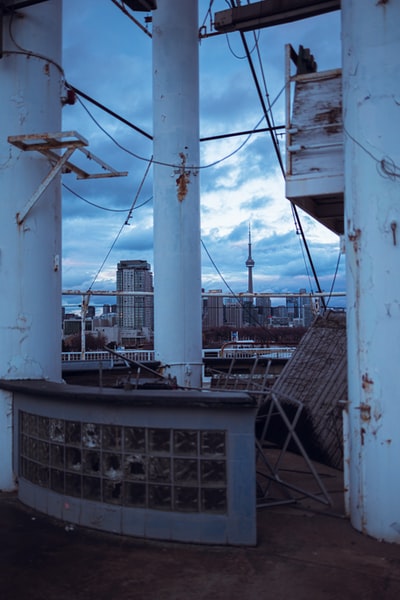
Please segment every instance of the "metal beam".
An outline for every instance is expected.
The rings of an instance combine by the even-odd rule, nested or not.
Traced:
[[[124,4],[128,6],[131,10],[136,11],[151,11],[156,9],[157,8],[157,4],[156,0],[124,0]]]
[[[341,4],[340,0],[265,0],[233,8],[215,13],[214,22],[214,26],[215,30],[221,33],[233,31],[246,31],[287,23],[341,9]]]

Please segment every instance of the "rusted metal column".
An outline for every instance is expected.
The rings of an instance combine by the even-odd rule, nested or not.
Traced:
[[[345,223],[348,311],[348,366],[349,384],[348,429],[346,437],[347,483],[348,489],[346,501],[354,527],[378,539],[400,543],[400,480],[399,476],[400,452],[400,384],[398,363],[400,354],[400,195],[400,80],[398,76],[398,58],[400,54],[400,2],[396,0],[346,0],[342,5],[343,71],[343,99],[345,138]]]
[[[194,0],[159,0],[157,9],[153,14],[153,99],[154,123],[154,252],[155,358],[167,366],[165,372],[175,378],[180,386],[197,387],[201,384],[202,355],[201,350],[201,278],[200,245],[199,160],[199,95],[198,72],[198,2]]]
[[[17,221],[17,213],[21,213],[52,167],[47,159],[34,151],[25,152],[9,144],[8,136],[36,133],[61,131],[61,72],[58,66],[61,61],[61,18],[62,2],[52,0],[18,10],[14,15],[6,14],[3,21],[3,55],[0,61],[0,187],[1,191],[0,214],[0,377],[7,379],[38,379],[61,380],[61,198],[59,176],[52,182],[20,225]],[[11,455],[11,397],[9,392],[0,391],[0,489],[11,489],[13,485]]]

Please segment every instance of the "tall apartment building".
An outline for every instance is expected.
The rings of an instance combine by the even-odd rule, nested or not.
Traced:
[[[139,330],[145,328],[153,330],[154,326],[154,310],[153,295],[147,295],[143,296],[137,295],[117,296],[117,307],[118,323],[121,328],[126,329]],[[117,270],[117,291],[136,292],[153,292],[153,276],[148,262],[143,260],[123,260],[118,263]]]
[[[230,327],[234,327],[235,329],[239,329],[243,327],[243,309],[241,303],[235,298],[226,298],[224,307],[225,313],[225,324]]]
[[[224,308],[223,297],[215,294],[222,293],[222,290],[219,289],[215,290],[208,290],[207,295],[203,300],[203,328],[220,327],[224,325]]]

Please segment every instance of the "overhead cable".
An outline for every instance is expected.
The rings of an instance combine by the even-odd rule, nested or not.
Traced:
[[[248,62],[256,88],[264,113],[266,121],[271,133],[271,138],[283,177],[285,178],[285,171],[283,161],[277,139],[273,132],[272,124],[269,113],[266,107],[250,53],[245,35],[241,30],[239,33],[244,47]],[[293,214],[295,218],[295,226],[300,232],[314,278],[318,292],[322,293],[318,278],[310,252],[308,245],[296,206],[291,202]],[[229,0],[233,9],[237,6],[235,0]],[[326,309],[326,303],[324,297],[321,298],[324,309]]]

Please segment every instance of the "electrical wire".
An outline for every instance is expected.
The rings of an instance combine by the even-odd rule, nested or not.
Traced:
[[[326,302],[326,303],[327,308],[332,297],[332,295],[336,281],[337,276],[341,258],[341,252],[339,248],[339,250],[338,257],[336,265],[335,271],[332,282],[330,292],[329,290],[329,295]]]
[[[380,159],[376,157],[373,153],[364,146],[355,138],[354,138],[343,125],[343,129],[346,135],[360,148],[376,163],[377,171],[382,177],[387,178],[393,181],[400,177],[400,166],[396,165],[396,164],[391,157],[384,157]]]
[[[130,13],[128,11],[125,6],[123,0],[121,5],[117,0],[110,0],[127,16],[147,35],[151,38],[152,38],[152,34]]]
[[[149,159],[134,152],[124,146],[101,125],[81,99],[80,99],[78,93],[78,101],[91,119],[96,125],[115,145],[125,152],[137,159],[148,163],[150,159]],[[249,141],[254,134],[258,132],[257,129],[264,119],[266,117],[263,115],[256,124],[242,143],[231,152],[223,157],[212,162],[206,165],[198,165],[191,167],[195,170],[205,170],[216,166],[224,162],[239,152]],[[180,169],[182,165],[178,164],[166,163],[152,159],[151,162],[158,165],[169,167],[175,169]],[[270,106],[272,107],[284,91],[284,85]],[[69,88],[76,90],[76,88],[74,88],[68,84]],[[100,103],[99,106],[101,108]]]
[[[87,291],[89,294],[92,288],[103,268],[110,255],[118,240],[125,226],[129,225],[129,220],[130,220],[138,198],[143,186],[151,166],[152,162],[150,161],[147,166],[143,177],[133,201],[131,207],[125,220],[123,224],[120,228],[113,242],[95,276]]]
[[[115,213],[119,213],[123,212],[127,213],[131,210],[130,208],[122,209],[112,209],[107,207],[101,206],[85,198],[68,186],[62,182],[62,186],[66,189],[72,194],[84,202],[98,209],[106,211]],[[138,210],[140,208],[144,206],[152,200],[153,196],[152,196],[146,200],[141,204],[135,207],[134,210]]]
[[[282,157],[276,137],[273,133],[272,124],[269,113],[265,104],[254,66],[249,50],[246,38],[243,32],[239,31],[240,35],[245,50],[249,65],[260,101],[262,106],[267,123],[271,133],[271,138],[283,177],[285,178],[285,171]],[[295,218],[295,226],[300,232],[307,255],[310,266],[311,267],[318,292],[322,293],[322,291],[308,245],[296,206],[291,201],[292,208],[292,212]],[[235,0],[229,0],[232,8],[236,8],[236,4]],[[326,307],[325,299],[321,295],[321,300],[324,310]]]
[[[48,57],[40,53],[34,52],[21,46],[16,40],[13,34],[12,27],[14,16],[17,13],[12,12],[9,20],[8,27],[9,36],[14,45],[18,48],[18,51],[5,49],[2,53],[4,55],[25,55],[29,57],[34,57],[49,63],[56,67],[61,74],[64,83],[65,81],[65,74],[63,69],[61,65],[57,63],[54,59]]]
[[[211,263],[224,284],[226,286],[230,293],[255,324],[264,330],[264,332],[268,334],[269,337],[272,337],[268,329],[263,326],[258,320],[251,310],[249,306],[246,305],[242,298],[235,293],[222,274],[207,248],[203,240],[201,238],[201,243]]]

